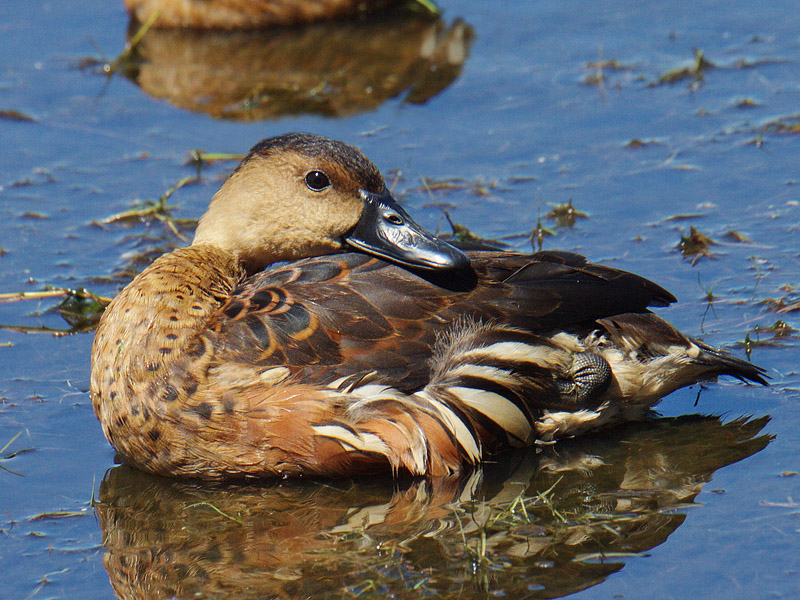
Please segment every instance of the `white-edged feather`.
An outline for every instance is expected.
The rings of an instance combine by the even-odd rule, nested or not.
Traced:
[[[446,388],[466,405],[481,413],[496,423],[503,429],[510,434],[512,445],[519,446],[528,445],[534,441],[533,429],[525,415],[514,403],[497,393],[473,388],[455,386]]]

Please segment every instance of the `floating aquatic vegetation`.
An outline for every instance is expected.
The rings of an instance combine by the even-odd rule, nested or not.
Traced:
[[[684,80],[691,79],[695,84],[703,80],[705,72],[718,66],[705,58],[703,52],[693,48],[694,58],[693,64],[668,71],[662,74],[656,82],[650,84],[649,87],[653,87],[666,84],[671,85]]]
[[[753,145],[759,148],[763,145],[765,136],[770,135],[795,135],[800,134],[800,113],[771,120],[762,125],[758,128],[756,137],[749,139],[745,143],[749,145]]]
[[[501,186],[497,180],[485,181],[481,178],[473,180],[466,180],[459,178],[436,180],[421,177],[422,187],[408,190],[410,192],[415,192],[426,191],[430,193],[435,191],[452,192],[465,190],[470,192],[475,195],[485,197],[494,195],[493,192],[498,191],[506,191],[508,188]]]
[[[245,158],[246,154],[236,153],[212,153],[201,150],[193,150],[189,152],[191,158],[186,162],[195,166],[197,180],[201,177],[203,167],[208,163],[212,163],[220,161],[234,161],[239,162]]]
[[[772,339],[772,340],[798,337],[798,330],[790,326],[789,324],[782,320],[778,320],[770,326],[757,326],[751,331],[759,338],[766,335],[766,339]]]
[[[145,23],[142,24],[133,36],[127,41],[123,50],[115,59],[111,60],[104,58],[87,57],[82,59],[77,66],[82,69],[88,68],[98,70],[109,77],[111,77],[119,71],[128,71],[135,68],[138,63],[138,59],[135,54],[136,48],[142,39],[155,23],[160,13],[160,9],[156,9],[150,16]]]
[[[752,239],[746,235],[736,230],[728,230],[724,235],[725,238],[731,241],[739,243],[752,243]]]
[[[544,216],[547,218],[552,219],[557,227],[564,228],[572,228],[575,224],[576,220],[581,219],[587,219],[588,215],[582,211],[578,210],[573,205],[571,197],[568,202],[556,205]]]
[[[94,330],[110,300],[111,299],[98,296],[83,288],[75,290],[71,290],[55,309],[70,325],[77,332]]]
[[[796,114],[783,117],[770,121],[763,126],[762,131],[762,135],[767,134],[800,134],[800,114]]]
[[[780,313],[786,313],[800,311],[800,298],[794,297],[791,295],[787,295],[779,298],[767,298],[758,303],[764,306],[770,311]]]
[[[102,223],[107,224],[125,222],[158,220],[164,223],[172,233],[182,241],[188,241],[182,230],[190,230],[196,226],[197,219],[176,218],[172,217],[172,211],[177,206],[165,204],[175,191],[185,186],[199,181],[199,177],[184,177],[171,187],[157,200],[145,200],[130,209],[103,219]]]
[[[746,98],[742,98],[735,101],[735,107],[742,109],[753,108],[761,106],[761,103],[758,102],[751,98],[747,97]]]
[[[607,60],[598,59],[600,60],[587,62],[582,68],[593,71],[585,75],[580,82],[582,85],[595,86],[600,88],[604,87],[606,81],[606,77],[605,73],[609,71],[612,72],[628,71],[632,69],[630,65],[625,65],[615,59]]]
[[[90,300],[99,304],[107,305],[111,299],[97,295],[83,288],[78,288],[72,289],[52,286],[48,286],[46,290],[33,292],[20,292],[4,293],[0,294],[0,304],[28,300],[49,298],[64,297],[65,301],[71,298],[78,300]]]
[[[711,245],[719,245],[716,241],[704,234],[696,230],[694,226],[690,226],[690,232],[688,236],[681,236],[678,246],[683,256],[691,259],[691,264],[695,265],[699,259],[703,257],[712,258],[714,257],[710,250]]]
[[[36,122],[35,118],[27,114],[17,110],[9,109],[0,109],[0,119],[24,122]]]
[[[755,60],[744,58],[737,59],[733,62],[724,64],[710,61],[705,56],[702,50],[693,47],[694,60],[692,64],[665,72],[654,82],[650,83],[648,87],[654,87],[662,85],[671,85],[684,80],[692,80],[691,86],[695,86],[703,80],[706,72],[713,69],[740,70],[754,68],[764,65],[785,62],[785,59],[766,58]],[[760,105],[751,99],[747,98],[738,101],[737,107],[744,108]]]
[[[645,147],[659,145],[663,145],[663,141],[659,139],[655,138],[647,138],[643,139],[639,138],[634,138],[630,140],[625,144],[625,148],[637,149]]]
[[[73,289],[49,286],[45,290],[32,292],[17,292],[0,294],[0,304],[30,300],[39,300],[53,298],[62,298],[61,302],[51,310],[60,314],[69,325],[70,329],[63,329],[39,326],[0,325],[2,329],[24,333],[47,333],[58,337],[93,330],[111,299],[96,294],[82,287]]]
[[[744,339],[737,342],[737,346],[744,348],[746,355],[749,359],[754,348],[759,347],[774,347],[782,345],[786,343],[800,339],[800,332],[796,329],[792,327],[784,320],[778,320],[770,326],[757,326],[747,332]]]
[[[469,244],[471,243],[480,246],[494,247],[497,248],[507,246],[505,243],[495,239],[483,238],[472,233],[466,226],[454,222],[451,218],[448,211],[443,209],[444,215],[452,230],[451,234],[442,235],[443,238]]]
[[[21,430],[9,440],[0,450],[0,469],[8,473],[18,476],[23,476],[22,474],[12,470],[2,465],[3,462],[10,460],[22,454],[34,451],[34,448],[26,448],[14,451],[7,454],[2,454],[21,436],[22,432]]]
[[[51,172],[43,168],[36,168],[32,170],[31,175],[27,175],[23,178],[12,182],[9,187],[24,187],[58,182]],[[26,216],[34,213],[26,213]]]
[[[41,513],[32,517],[28,520],[32,522],[35,521],[59,519],[82,516],[86,516],[89,512],[71,511],[54,511],[52,512]]]
[[[702,218],[706,216],[702,213],[685,213],[683,214],[679,214],[671,215],[662,219],[661,223],[667,223],[677,221],[681,221]]]

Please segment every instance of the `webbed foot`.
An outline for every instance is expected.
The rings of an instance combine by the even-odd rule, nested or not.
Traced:
[[[574,355],[571,367],[566,377],[556,379],[556,383],[563,400],[575,405],[592,405],[609,387],[612,377],[612,371],[608,362],[601,356],[592,352],[581,352]]]

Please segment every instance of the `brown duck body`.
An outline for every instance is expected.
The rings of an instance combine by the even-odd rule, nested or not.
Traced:
[[[306,258],[250,274],[244,267],[252,262],[208,239],[223,239],[200,230],[194,244],[159,258],[115,298],[100,323],[92,353],[92,401],[107,438],[129,464],[156,474],[214,479],[248,476],[303,475],[348,475],[389,469],[430,476],[447,475],[509,446],[521,446],[570,435],[643,414],[664,395],[684,385],[723,374],[764,383],[761,369],[686,337],[646,308],[672,303],[672,295],[646,279],[616,269],[590,264],[575,254],[552,252],[524,255],[494,251],[470,252],[470,269],[414,270],[356,251]],[[241,189],[243,174],[237,171],[227,189]],[[274,148],[261,158],[277,160]]]
[[[635,275],[587,263],[575,255],[546,252],[531,256],[485,252],[470,255],[478,277],[471,289],[450,289],[403,268],[363,254],[351,253],[303,260],[244,279],[233,261],[210,248],[194,247],[163,256],[122,293],[108,309],[112,316],[124,305],[125,320],[105,319],[96,339],[95,356],[114,356],[93,381],[97,411],[108,437],[128,463],[158,474],[210,477],[314,474],[339,475],[390,467],[433,476],[455,471],[500,449],[555,438],[641,415],[664,395],[681,386],[721,374],[759,380],[759,369],[695,343],[645,308],[673,300],[666,291]],[[615,376],[601,393],[580,396],[574,365],[577,357],[588,353],[604,357]]]

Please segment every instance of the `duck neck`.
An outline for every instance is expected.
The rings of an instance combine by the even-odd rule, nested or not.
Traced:
[[[209,245],[202,244],[183,248],[162,256],[135,278],[109,305],[98,326],[92,351],[91,395],[95,412],[103,425],[106,435],[114,443],[114,427],[125,421],[129,427],[154,412],[159,413],[167,405],[174,390],[174,365],[200,341],[200,334],[207,328],[210,317],[229,296],[246,274],[233,254]]]

